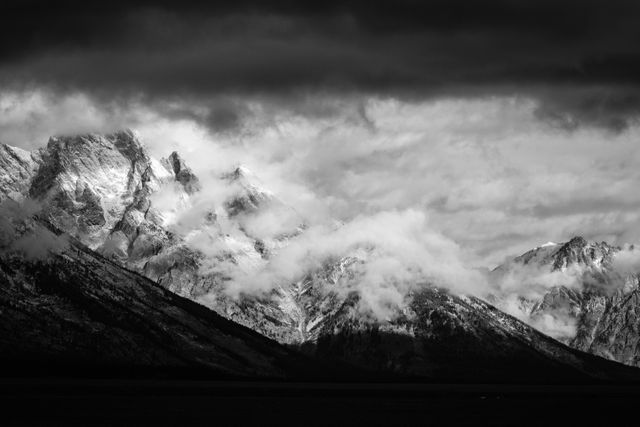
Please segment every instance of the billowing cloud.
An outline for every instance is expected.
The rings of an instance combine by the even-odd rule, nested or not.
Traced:
[[[582,290],[584,286],[585,280],[586,269],[577,264],[562,270],[553,270],[551,265],[541,265],[534,263],[529,264],[516,264],[501,274],[495,274],[492,283],[494,287],[493,291],[501,295],[514,296],[532,301],[538,301],[551,289],[557,287],[563,287],[576,290]]]
[[[57,235],[42,224],[34,220],[34,216],[41,209],[38,204],[29,200],[18,203],[11,200],[5,200],[0,205],[0,254],[17,254],[29,261],[45,261],[53,254],[66,250],[69,244],[67,235]]]
[[[537,312],[532,314],[530,308],[531,301],[527,307],[527,302],[523,300],[516,294],[510,294],[500,302],[499,307],[500,309],[526,323],[543,333],[559,340],[568,340],[576,337],[578,320],[575,315],[564,309],[555,309],[549,312]]]
[[[253,270],[233,272],[234,276],[228,287],[230,293],[251,293],[270,290],[278,286],[299,281],[309,272],[318,270],[329,262],[335,262],[347,257],[354,257],[360,261],[353,266],[354,277],[341,285],[338,292],[357,291],[365,307],[381,318],[389,317],[394,310],[403,306],[410,292],[422,286],[434,285],[451,289],[461,293],[474,293],[484,285],[483,275],[465,264],[461,249],[452,241],[431,228],[424,213],[412,210],[401,211],[388,211],[366,216],[359,216],[340,226],[320,225],[309,227],[302,233],[290,239],[286,246],[280,249],[264,264]]]
[[[594,126],[566,129],[538,119],[539,104],[534,99],[515,97],[407,102],[394,98],[320,97],[310,104],[316,109],[296,111],[262,99],[237,98],[235,102],[243,105],[242,125],[234,131],[214,132],[195,118],[166,114],[167,109],[180,109],[182,104],[149,104],[139,101],[105,109],[99,101],[81,94],[58,99],[52,93],[35,91],[23,104],[16,93],[0,96],[0,105],[13,105],[13,109],[0,119],[0,140],[27,148],[43,145],[49,134],[127,126],[136,128],[153,156],[161,159],[176,149],[205,184],[208,194],[198,202],[200,212],[219,205],[227,195],[216,193],[223,188],[215,181],[241,163],[256,173],[265,186],[312,224],[327,222],[327,218],[348,222],[355,217],[385,211],[411,209],[428,213],[430,225],[471,253],[474,266],[493,267],[514,254],[522,253],[548,240],[562,241],[578,235],[619,245],[640,239],[640,199],[636,190],[640,174],[636,166],[640,160],[640,150],[637,143],[640,127],[635,125],[616,133]],[[278,228],[277,217],[263,216],[263,223],[250,218],[246,224],[255,235],[260,227]],[[188,108],[199,111],[199,104],[188,104]]]
[[[633,245],[625,245],[615,256],[613,259],[613,263],[612,267],[617,271],[625,275],[636,275],[640,273],[640,249],[639,249]]]

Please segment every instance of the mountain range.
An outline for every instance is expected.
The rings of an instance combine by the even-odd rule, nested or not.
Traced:
[[[564,244],[552,244],[537,248],[492,271],[490,277],[498,283],[520,271],[559,273],[578,280],[574,283],[544,284],[542,292],[524,295],[511,294],[502,288],[486,298],[458,294],[427,283],[411,289],[405,306],[397,307],[384,319],[363,311],[361,294],[342,285],[357,278],[367,257],[358,253],[328,258],[292,281],[282,282],[260,293],[229,293],[235,273],[256,270],[308,229],[305,219],[265,187],[255,175],[244,167],[233,167],[221,176],[198,177],[175,151],[162,160],[152,158],[133,132],[128,130],[105,135],[92,134],[51,138],[45,148],[30,152],[6,145],[0,146],[0,196],[3,210],[0,308],[2,315],[0,345],[4,360],[29,360],[36,366],[199,368],[218,376],[285,378],[301,378],[313,371],[338,376],[346,371],[328,370],[326,363],[353,368],[352,372],[370,378],[385,376],[453,381],[637,380],[637,371],[614,362],[638,365],[637,276],[621,277],[612,266],[617,248],[576,238]],[[575,332],[555,339],[539,331],[540,320],[565,318]],[[286,219],[287,226],[267,233],[255,228],[255,217],[273,215]],[[214,202],[207,194],[223,194]]]

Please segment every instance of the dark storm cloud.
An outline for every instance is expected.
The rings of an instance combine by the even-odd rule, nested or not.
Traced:
[[[240,0],[224,3],[121,1],[101,2],[4,2],[0,16],[0,78],[4,85],[48,85],[63,89],[77,89],[99,95],[198,98],[244,94],[287,98],[302,93],[363,93],[415,98],[431,96],[475,96],[509,94],[531,95],[542,101],[538,116],[568,128],[586,121],[620,130],[640,110],[640,28],[640,3],[629,1],[497,1],[334,1],[312,2],[278,1],[264,2]],[[221,127],[235,126],[240,113],[226,104],[213,109],[204,120]]]

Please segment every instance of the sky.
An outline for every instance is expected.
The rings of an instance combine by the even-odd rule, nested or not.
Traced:
[[[640,4],[632,1],[586,1],[508,0],[466,1],[243,1],[203,3],[184,1],[37,2],[8,0],[0,6],[0,141],[28,149],[42,147],[50,135],[109,131],[126,127],[136,129],[153,154],[161,158],[177,148],[199,174],[230,169],[239,162],[248,165],[273,192],[308,218],[370,223],[365,218],[382,218],[390,228],[393,221],[414,221],[456,243],[465,261],[474,266],[494,267],[508,257],[549,241],[563,241],[577,235],[618,244],[638,241],[640,196],[638,192],[640,151],[640,26],[636,25]]]

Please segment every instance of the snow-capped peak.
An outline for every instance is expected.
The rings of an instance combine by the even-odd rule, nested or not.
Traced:
[[[255,175],[249,168],[242,164],[239,164],[234,171],[234,175],[237,177],[245,177],[247,178],[252,177],[256,177]]]
[[[262,181],[248,168],[244,165],[240,164],[230,173],[222,176],[232,182],[236,182],[248,192],[260,198],[266,198],[270,199],[274,197],[274,193],[265,187]]]

